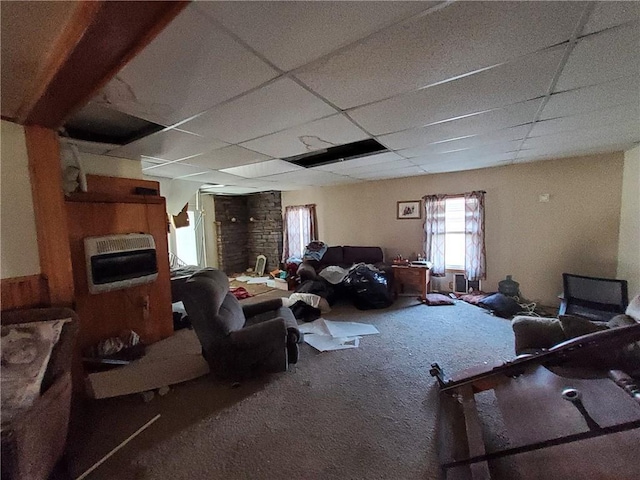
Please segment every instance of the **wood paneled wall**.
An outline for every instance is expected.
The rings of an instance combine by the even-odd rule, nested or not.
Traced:
[[[2,311],[12,310],[22,308],[31,308],[48,306],[50,302],[47,280],[41,275],[30,275],[32,276],[17,277],[0,280],[1,294],[1,307]]]

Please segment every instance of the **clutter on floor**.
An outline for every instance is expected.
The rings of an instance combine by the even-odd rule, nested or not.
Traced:
[[[145,356],[126,365],[107,371],[92,373],[88,375],[86,384],[88,395],[92,398],[98,399],[143,392],[194,379],[209,373],[209,366],[202,356],[200,343],[194,331],[189,329],[183,329],[168,338],[147,346]]]
[[[300,326],[299,329],[304,334],[304,341],[321,352],[328,351],[355,348],[359,347],[359,340],[365,335],[379,334],[378,329],[374,325],[355,322],[340,322],[327,320],[322,317],[312,322]]]

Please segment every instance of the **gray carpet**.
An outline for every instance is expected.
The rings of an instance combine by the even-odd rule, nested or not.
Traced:
[[[513,336],[509,321],[494,317],[479,308],[460,302],[453,306],[428,307],[403,296],[389,309],[362,312],[348,305],[340,305],[324,317],[331,320],[360,321],[376,325],[381,334],[363,337],[358,349],[319,353],[305,344],[298,364],[292,371],[245,383],[235,388],[207,377],[173,387],[169,394],[145,404],[136,396],[90,402],[72,427],[69,450],[71,469],[76,477],[156,414],[163,415],[156,423],[112,457],[91,475],[90,479],[368,479],[435,479],[440,477],[436,453],[437,385],[428,372],[431,363],[437,361],[450,373],[479,363],[511,359],[513,355]],[[480,409],[485,411],[488,424],[498,434],[490,441],[500,443],[500,426],[490,399],[479,398]]]

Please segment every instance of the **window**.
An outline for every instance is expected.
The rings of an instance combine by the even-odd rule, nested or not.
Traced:
[[[283,262],[290,258],[302,258],[305,248],[312,240],[316,240],[316,220],[315,205],[303,205],[299,206],[289,206],[285,208],[284,229]]]
[[[465,206],[464,197],[445,198],[445,268],[449,270],[464,270],[465,266]]]
[[[485,272],[484,219],[484,192],[478,191],[457,195],[430,195],[424,197],[425,205],[425,233],[424,250],[428,258],[432,263],[432,275],[437,276],[443,276],[447,270],[463,270],[467,279],[473,281],[485,278]]]

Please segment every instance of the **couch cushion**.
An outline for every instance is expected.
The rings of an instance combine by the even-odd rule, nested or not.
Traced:
[[[343,246],[332,246],[327,249],[319,263],[324,266],[331,265],[339,265],[344,263],[343,256]]]
[[[383,253],[381,247],[365,247],[343,246],[343,262],[350,265],[352,264],[359,263],[374,264],[383,261]]]
[[[599,331],[606,330],[609,328],[605,322],[593,322],[586,318],[569,315],[560,315],[559,318],[563,331],[567,339],[569,339],[592,333]]]

